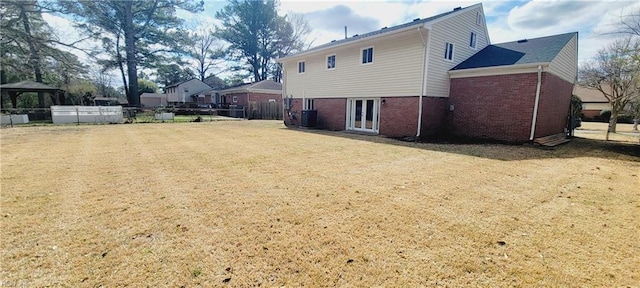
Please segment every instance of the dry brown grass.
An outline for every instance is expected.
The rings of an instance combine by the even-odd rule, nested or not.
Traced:
[[[594,286],[640,286],[640,206],[638,145],[582,139],[550,150],[525,146],[431,144],[405,143],[379,137],[352,135],[335,132],[308,132],[286,129],[277,121],[37,127],[14,128],[1,130],[1,286],[150,286],[154,287],[235,286],[335,286],[358,287],[383,286]]]

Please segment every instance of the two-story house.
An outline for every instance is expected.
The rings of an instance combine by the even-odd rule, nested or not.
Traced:
[[[189,80],[169,85],[164,88],[164,91],[166,95],[166,100],[168,105],[177,105],[175,106],[183,105],[187,103],[198,103],[204,101],[198,101],[198,98],[201,92],[212,89],[206,84],[198,79],[191,79]]]
[[[455,88],[453,79],[466,79],[470,81],[501,81],[504,76],[495,79],[483,78],[496,71],[499,76],[504,73],[518,75],[518,69],[484,68],[471,65],[452,70],[460,64],[478,54],[493,58],[492,53],[483,53],[491,48],[482,3],[463,8],[456,8],[451,11],[423,19],[416,19],[408,23],[334,41],[279,59],[284,68],[283,79],[283,97],[285,101],[285,125],[295,127],[303,124],[301,118],[303,110],[316,110],[317,129],[357,131],[394,137],[403,136],[421,137],[445,130],[465,136],[494,138],[495,132],[464,135],[466,130],[455,130],[459,125],[453,121],[457,119],[478,119],[452,116],[459,114],[459,103],[451,103],[450,94]],[[572,54],[565,66],[575,71],[577,67],[577,49],[568,48]],[[519,134],[517,138],[497,135],[496,139],[512,141],[527,141]],[[516,65],[518,60],[509,62],[490,61],[489,66]],[[510,93],[507,86],[491,91],[497,95]],[[492,111],[481,112],[501,114],[501,109],[517,109],[506,106],[496,110],[495,104]],[[556,49],[543,56],[548,69],[550,53],[560,53]],[[533,92],[522,97],[536,98],[536,84],[534,80]],[[510,57],[522,56],[527,53],[514,51]],[[487,83],[487,87],[500,87],[499,83]],[[484,69],[489,70],[487,75],[477,72]],[[525,71],[537,76],[535,69]],[[571,94],[570,90],[566,98],[568,106]],[[558,100],[564,104],[565,94]],[[469,123],[480,130],[478,123]],[[531,60],[526,65],[535,65]],[[482,104],[475,107],[483,110]],[[577,44],[577,36],[572,40]]]

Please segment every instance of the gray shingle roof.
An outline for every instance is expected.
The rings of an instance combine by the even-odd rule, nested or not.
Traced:
[[[408,27],[422,25],[433,21],[448,15],[455,13],[465,11],[468,7],[473,7],[480,4],[470,6],[463,8],[455,8],[454,10],[423,19],[418,18],[410,22],[390,27],[383,27],[382,29],[367,33],[353,36],[345,39],[338,40],[334,40],[328,43],[323,44],[301,52],[292,54],[280,59],[285,59],[290,57],[294,57],[300,54],[304,54],[318,50],[341,45],[356,41],[362,39],[403,29]]]
[[[55,87],[50,86],[46,84],[41,83],[29,80],[19,82],[15,83],[9,83],[0,85],[0,89],[13,90],[22,90],[41,91],[62,90],[62,89]]]
[[[569,33],[556,35],[532,39],[522,40],[498,44],[490,45],[480,51],[450,70],[458,70],[487,67],[535,63],[540,63],[551,62],[565,46],[578,32]]]

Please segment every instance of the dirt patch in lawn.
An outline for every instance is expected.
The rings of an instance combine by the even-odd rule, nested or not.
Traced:
[[[640,240],[637,232],[640,228],[640,158],[608,148],[591,139],[580,139],[548,151],[524,145],[407,143],[385,138],[332,132],[309,133],[284,128],[277,120],[228,122],[4,128],[1,132],[0,286],[207,286],[437,286],[640,286]]]

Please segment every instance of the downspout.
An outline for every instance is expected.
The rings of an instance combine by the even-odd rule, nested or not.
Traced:
[[[541,80],[542,66],[538,64],[537,70],[538,68],[538,79],[536,89],[536,94],[535,98],[533,114],[532,119],[532,123],[530,131],[530,135],[529,139],[530,141],[534,139],[537,116],[540,93],[541,85]]]
[[[430,43],[429,39],[425,41],[424,37],[421,31],[422,26],[417,28],[420,35],[421,40],[424,48],[423,55],[422,72],[421,83],[418,112],[417,127],[416,137],[421,137],[422,116],[423,112],[422,106],[423,108],[423,98],[425,93],[426,75],[426,68],[427,54],[428,46]],[[429,30],[428,38],[430,38],[431,34]],[[425,29],[430,30],[428,28]]]

